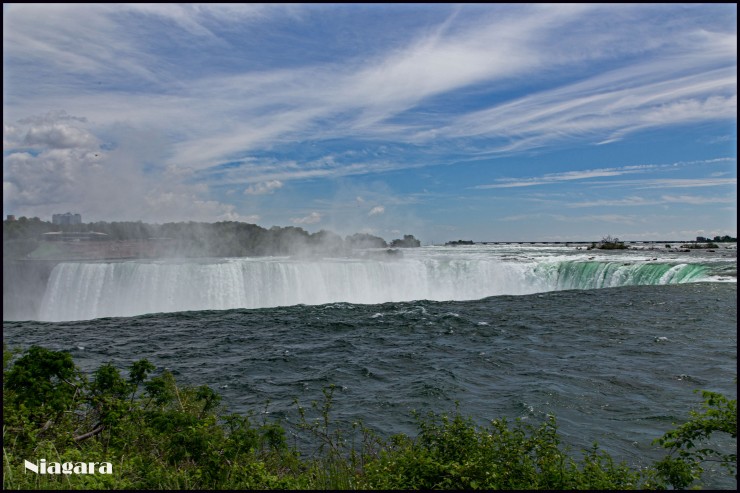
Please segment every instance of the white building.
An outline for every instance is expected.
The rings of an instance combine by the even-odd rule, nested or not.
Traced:
[[[62,225],[70,225],[81,224],[81,214],[73,214],[68,212],[63,214],[53,214],[52,221],[53,224]]]

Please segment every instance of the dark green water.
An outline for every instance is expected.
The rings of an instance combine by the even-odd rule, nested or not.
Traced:
[[[289,427],[297,416],[294,398],[305,406],[322,397],[322,387],[337,384],[333,414],[340,423],[359,419],[385,436],[395,432],[416,433],[411,411],[453,411],[457,400],[463,413],[482,423],[497,417],[522,418],[538,424],[548,413],[556,416],[566,443],[577,450],[597,442],[606,450],[633,465],[643,465],[663,454],[650,443],[700,405],[695,389],[715,390],[736,397],[737,331],[737,289],[735,283],[700,283],[563,291],[517,296],[496,296],[474,301],[419,301],[376,304],[339,303],[311,306],[182,312],[70,322],[4,322],[3,336],[8,344],[25,348],[33,344],[70,351],[79,365],[88,371],[109,360],[122,369],[139,358],[147,358],[160,368],[170,368],[182,383],[211,386],[218,391],[231,412],[266,412]],[[710,472],[706,486],[733,488],[737,482]]]

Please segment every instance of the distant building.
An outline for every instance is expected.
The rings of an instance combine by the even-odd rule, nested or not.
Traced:
[[[15,221],[16,219],[15,215],[7,215],[7,221]]]
[[[73,214],[68,212],[63,214],[53,214],[52,223],[58,225],[72,225],[81,224],[81,214]]]

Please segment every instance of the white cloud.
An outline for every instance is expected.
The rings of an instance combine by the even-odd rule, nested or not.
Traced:
[[[311,212],[309,215],[301,218],[293,218],[289,219],[295,224],[314,224],[320,222],[322,218],[321,214],[317,212]]]
[[[14,183],[7,181],[3,181],[3,198],[4,202],[7,201],[10,203],[14,203],[18,200],[19,191],[18,187]]]
[[[618,167],[550,173],[535,177],[523,178],[501,178],[492,184],[486,184],[469,187],[471,189],[490,189],[524,187],[555,184],[570,181],[619,176],[629,174],[640,174],[649,172],[670,171],[680,167],[715,164],[735,161],[734,157],[713,159],[698,161],[679,162],[668,164],[654,164],[634,165]],[[592,181],[593,184],[643,185],[643,187],[655,187],[659,186],[674,187],[707,186],[715,186],[735,183],[736,179],[729,178],[723,179],[712,174],[712,178],[706,179],[656,179],[634,180]]]
[[[482,137],[506,139],[506,143],[490,149],[497,152],[511,152],[574,139],[587,140],[602,144],[615,141],[634,131],[659,126],[669,126],[689,122],[733,119],[736,115],[736,70],[734,65],[689,76],[677,76],[678,69],[687,70],[678,63],[676,67],[664,62],[653,62],[653,65],[629,67],[557,89],[541,92],[459,117],[446,127],[435,130],[432,136],[452,138]],[[425,140],[425,134],[420,132],[419,139]]]
[[[144,210],[139,209],[141,215],[147,210],[157,211],[158,217],[164,217],[171,221],[202,221],[206,222],[219,221],[232,221],[255,222],[259,220],[259,215],[243,215],[235,211],[235,206],[212,200],[204,200],[197,194],[186,188],[172,192],[169,188],[165,191],[160,188],[156,188],[148,191],[144,197]],[[144,215],[145,220],[152,220],[152,216]]]
[[[552,216],[555,220],[567,222],[580,221],[586,222],[587,221],[599,223],[608,223],[632,225],[640,222],[639,217],[631,216],[620,214],[604,214],[602,215],[590,215],[574,217],[556,216]]]
[[[162,153],[156,133],[132,131],[121,129],[118,134],[119,140],[114,149],[105,149],[100,140],[90,130],[91,122],[61,112],[27,118],[13,124],[5,124],[7,140],[13,141],[7,148],[3,163],[3,210],[12,213],[49,219],[53,213],[70,210],[81,212],[84,221],[102,220],[199,221],[259,219],[255,214],[243,215],[232,205],[210,199],[207,185],[191,183],[191,173],[172,173],[150,165]]]
[[[598,207],[612,207],[635,206],[647,206],[659,204],[662,202],[654,199],[646,199],[642,197],[628,197],[623,199],[609,200],[601,200],[585,202],[568,202],[566,207],[575,208]]]
[[[30,129],[25,136],[23,143],[32,146],[55,148],[63,148],[90,147],[94,145],[96,140],[89,132],[65,125],[57,124]]]
[[[86,119],[71,116],[62,111],[54,111],[41,116],[30,117],[19,120],[16,124],[4,123],[4,148],[6,152],[18,149],[41,148],[41,149],[94,148],[100,144],[99,140],[85,127]]]
[[[501,188],[524,187],[559,183],[564,181],[583,180],[588,179],[623,175],[633,173],[640,173],[660,167],[664,167],[667,165],[641,165],[637,166],[628,166],[617,168],[607,168],[587,170],[572,171],[546,174],[539,177],[525,178],[502,178],[497,180],[499,183],[479,185],[469,188],[474,189],[488,189]]]
[[[259,195],[270,194],[283,186],[282,182],[278,180],[273,180],[265,182],[257,183],[250,186],[242,192],[246,195]]]
[[[234,220],[238,220],[244,222],[255,224],[261,219],[260,215],[253,214],[255,215],[240,216],[240,218]]]
[[[690,196],[686,195],[676,196],[664,195],[660,197],[662,201],[670,203],[676,203],[696,205],[722,203],[737,204],[737,197],[729,196],[722,197],[712,196]]]
[[[705,187],[728,186],[737,186],[737,178],[697,178],[695,179],[666,179],[644,180],[621,180],[614,182],[614,184],[623,185],[632,185],[637,189],[664,188],[688,188]]]
[[[385,211],[385,207],[383,206],[375,206],[369,211],[368,216],[371,216],[383,214]]]

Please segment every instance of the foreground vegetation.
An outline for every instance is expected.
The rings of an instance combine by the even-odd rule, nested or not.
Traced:
[[[692,412],[688,421],[655,441],[668,450],[665,459],[638,471],[614,460],[596,446],[575,457],[561,446],[554,417],[537,426],[500,418],[481,428],[457,411],[449,414],[417,416],[418,435],[413,438],[400,434],[384,440],[357,422],[349,431],[337,428],[330,418],[334,387],[324,389],[324,400],[308,409],[297,407],[301,418],[293,430],[314,444],[316,453],[304,457],[287,443],[284,427],[264,419],[256,423],[254,415],[225,414],[219,410],[219,396],[208,387],[180,387],[167,370],[153,377],[155,367],[145,360],[135,362],[125,376],[110,364],[103,364],[88,378],[78,370],[69,354],[35,347],[15,356],[4,348],[3,489],[552,489],[648,489],[683,488],[696,484],[707,461],[718,461],[736,476],[736,455],[698,446],[717,431],[736,438],[736,400],[705,391],[703,412]],[[113,474],[37,474],[25,471],[23,462],[43,459],[49,462],[110,462]]]

